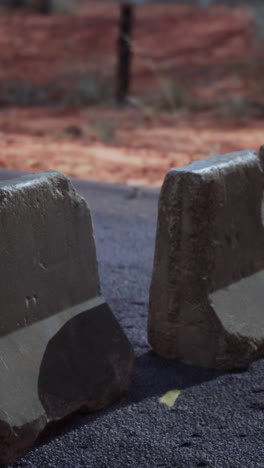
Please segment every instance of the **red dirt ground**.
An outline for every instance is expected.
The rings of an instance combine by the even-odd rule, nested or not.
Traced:
[[[248,148],[257,149],[264,141],[262,118],[264,114],[264,88],[259,79],[259,45],[252,26],[252,20],[247,11],[217,7],[205,8],[181,6],[150,6],[138,7],[133,47],[134,53],[131,107],[121,109],[103,102],[78,109],[71,106],[51,107],[19,107],[15,105],[0,108],[0,167],[36,171],[54,168],[72,176],[97,180],[143,185],[159,186],[169,168],[186,164],[193,160],[216,154]],[[0,12],[0,83],[22,80],[36,87],[58,79],[63,80],[72,73],[98,68],[105,73],[113,74],[115,67],[115,47],[117,35],[118,6],[86,3],[73,15],[42,16],[26,13]],[[182,108],[172,110],[175,94],[180,96]],[[171,85],[174,79],[177,86],[171,99]]]

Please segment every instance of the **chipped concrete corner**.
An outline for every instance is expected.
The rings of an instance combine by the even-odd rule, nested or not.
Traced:
[[[154,266],[150,292],[148,327],[149,342],[157,353],[164,357],[175,359],[187,364],[213,368],[228,369],[246,367],[253,359],[264,355],[264,240],[263,213],[263,184],[264,148],[259,153],[249,150],[214,157],[192,163],[186,167],[170,170],[166,177],[160,195]]]
[[[0,311],[0,463],[12,462],[21,457],[32,445],[47,424],[62,419],[78,410],[93,411],[105,407],[121,397],[128,388],[133,362],[133,352],[130,344],[101,295],[91,217],[86,201],[78,195],[71,183],[64,175],[53,170],[0,183],[0,220],[1,230],[0,253]]]

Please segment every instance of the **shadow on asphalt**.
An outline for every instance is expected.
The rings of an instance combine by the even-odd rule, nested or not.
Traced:
[[[158,398],[168,391],[174,389],[182,390],[190,387],[195,386],[214,379],[222,375],[223,372],[210,369],[201,368],[185,365],[175,361],[166,359],[160,357],[152,351],[147,352],[135,360],[135,364],[131,387],[126,399],[128,404],[137,403],[147,398],[156,397]]]
[[[47,444],[52,437],[61,436],[70,431],[83,426],[88,425],[110,413],[134,404],[138,404],[146,400],[154,397],[158,398],[168,391],[174,389],[182,390],[191,387],[199,385],[203,383],[214,379],[226,373],[215,370],[190,366],[162,358],[157,355],[152,350],[135,359],[132,379],[129,391],[126,396],[116,403],[105,409],[94,413],[84,414],[75,414],[68,417],[66,421],[64,420],[47,427],[39,438],[38,445]]]

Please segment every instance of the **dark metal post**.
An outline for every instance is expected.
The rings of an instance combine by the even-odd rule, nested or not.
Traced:
[[[124,4],[120,6],[119,38],[118,36],[118,58],[117,81],[117,89],[116,98],[119,103],[124,103],[128,94],[130,85],[131,73],[132,45],[132,32],[134,16],[134,7],[130,4]]]
[[[11,9],[12,8],[19,8],[23,7],[23,0],[14,0],[9,3]],[[5,3],[8,5],[8,2]]]
[[[38,8],[38,12],[44,14],[50,14],[52,11],[52,4],[51,0],[41,0],[41,2],[39,2]]]
[[[32,9],[38,12],[43,14],[47,14],[51,13],[52,9],[52,7],[51,0],[40,0],[35,3],[36,4],[32,3]],[[24,0],[12,0],[10,3],[10,7],[15,8],[19,8],[28,7],[26,6],[31,4],[26,4],[28,3]]]

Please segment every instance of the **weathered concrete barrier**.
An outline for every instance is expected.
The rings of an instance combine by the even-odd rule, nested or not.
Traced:
[[[170,170],[165,179],[160,196],[157,234],[153,276],[150,291],[148,330],[149,340],[155,351],[164,357],[176,359],[186,364],[227,369],[245,367],[255,358],[264,354],[264,238],[263,215],[263,149],[259,155],[249,150],[210,158],[192,163],[186,167]]]
[[[58,172],[50,171],[0,183],[0,407],[0,463],[15,461],[27,451],[47,424],[61,419],[77,410],[94,411],[107,406],[120,397],[128,388],[133,359],[133,354],[130,344],[101,295],[99,282],[95,247],[90,212],[85,200],[78,195],[67,178]]]

